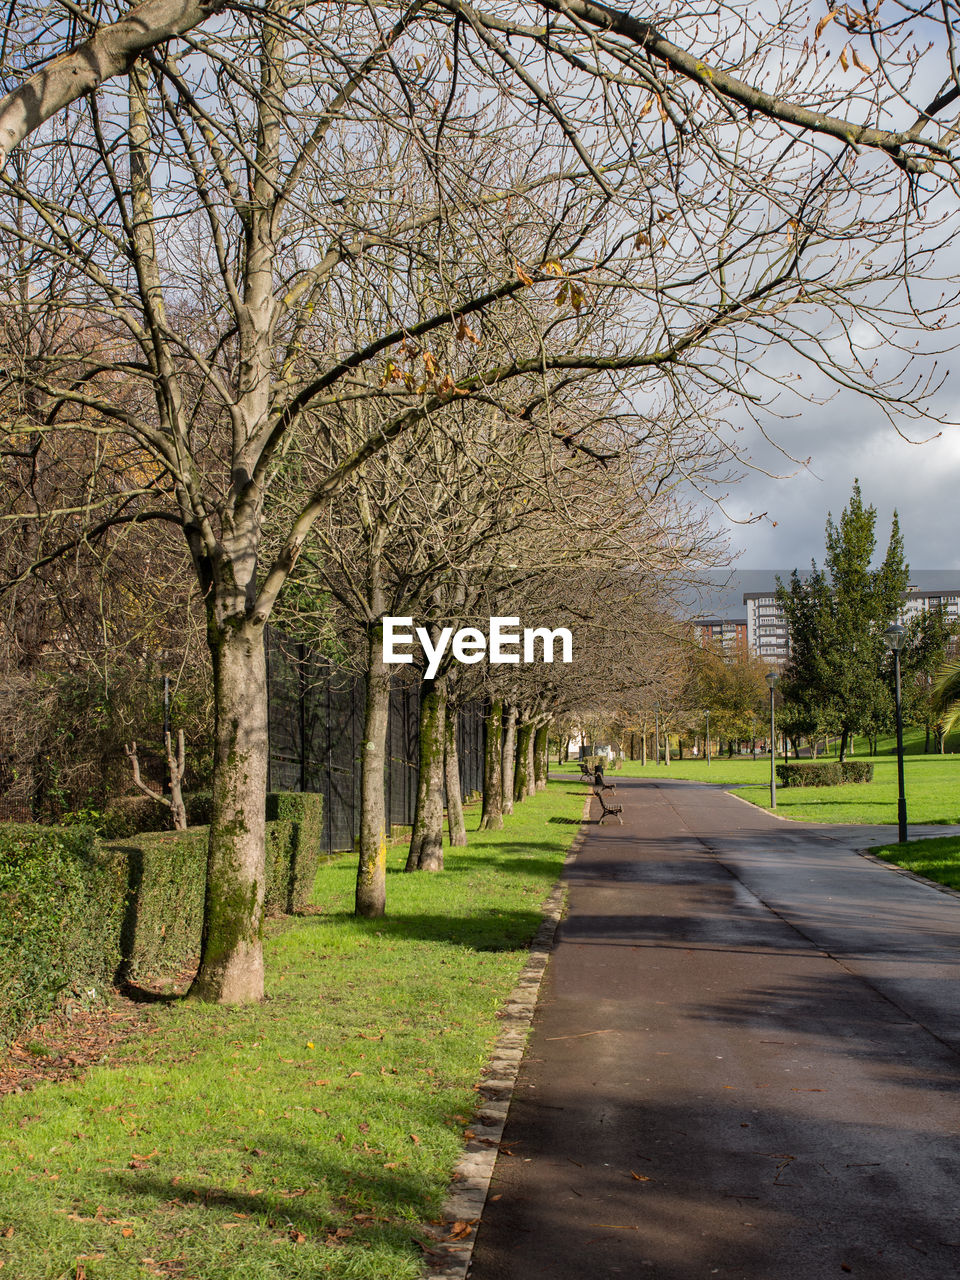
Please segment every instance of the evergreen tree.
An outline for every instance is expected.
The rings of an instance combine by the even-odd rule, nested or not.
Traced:
[[[887,551],[880,568],[870,568],[875,548],[876,509],[863,503],[859,481],[855,481],[849,503],[837,523],[827,515],[825,571],[815,568],[805,584],[794,570],[789,591],[778,581],[778,595],[791,628],[791,658],[783,682],[786,716],[794,732],[840,734],[840,758],[844,759],[854,733],[875,735],[892,720],[893,700],[887,675],[889,660],[881,633],[900,611],[909,576],[898,517],[895,511]]]

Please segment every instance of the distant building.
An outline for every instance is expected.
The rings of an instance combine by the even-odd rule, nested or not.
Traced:
[[[777,600],[775,589],[767,592],[749,592],[743,594],[743,602],[747,609],[746,629],[749,652],[777,666],[785,665],[790,653],[790,632],[785,612]],[[920,590],[914,585],[909,585],[897,621],[904,624],[927,610],[940,609],[947,624],[960,622],[960,589]]]
[[[747,643],[749,652],[778,667],[785,664],[789,655],[789,627],[783,607],[778,602],[774,588],[766,592],[749,592],[743,594],[743,602],[747,610]]]
[[[726,652],[747,654],[748,650],[748,630],[747,617],[742,618],[696,618],[693,623],[696,635],[701,644],[719,644]]]
[[[911,585],[907,589],[903,607],[897,620],[905,624],[920,613],[935,609],[940,609],[948,625],[960,621],[960,591],[939,591],[921,590]]]

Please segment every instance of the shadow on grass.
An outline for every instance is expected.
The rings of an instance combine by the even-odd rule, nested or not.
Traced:
[[[416,1171],[387,1170],[382,1167],[384,1152],[368,1160],[357,1156],[358,1148],[344,1150],[342,1159],[337,1150],[315,1144],[279,1141],[274,1130],[260,1135],[249,1129],[244,1131],[247,1158],[254,1171],[250,1177],[255,1191],[204,1184],[202,1177],[180,1176],[170,1179],[143,1171],[117,1172],[108,1180],[123,1197],[125,1212],[178,1209],[180,1213],[207,1209],[216,1221],[226,1218],[236,1226],[236,1216],[265,1216],[270,1224],[284,1232],[295,1228],[322,1245],[322,1235],[344,1223],[342,1209],[323,1212],[305,1204],[304,1193],[315,1192],[328,1202],[332,1192],[337,1206],[343,1198],[355,1197],[355,1180],[362,1179],[362,1202],[373,1202],[378,1209],[408,1214],[412,1206],[425,1216],[429,1208],[424,1176]],[[278,1163],[285,1170],[292,1194],[284,1195],[280,1188],[260,1189]],[[252,1152],[268,1152],[270,1159],[257,1170],[260,1160]],[[354,1236],[363,1235],[363,1229],[351,1223]],[[402,1235],[410,1235],[412,1223],[401,1227]]]
[[[124,997],[136,1003],[151,1004],[174,1004],[186,1001],[187,993],[162,992],[140,986],[129,980],[123,980],[117,988]]]
[[[335,921],[349,924],[383,940],[396,939],[432,942],[443,942],[477,951],[495,952],[519,950],[528,945],[543,919],[540,910],[502,911],[492,907],[485,907],[466,917],[424,914],[419,912],[389,914],[380,918],[363,919],[346,912],[331,913],[321,918],[325,924]]]

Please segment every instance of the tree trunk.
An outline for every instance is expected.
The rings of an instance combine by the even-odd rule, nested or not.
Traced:
[[[535,791],[545,790],[547,783],[549,761],[548,754],[549,732],[549,724],[544,724],[537,728],[534,741],[534,771]]]
[[[841,738],[839,753],[839,761],[843,762],[846,758],[848,738],[848,730],[844,727]]]
[[[439,871],[443,869],[443,772],[446,699],[445,676],[434,680],[422,680],[420,693],[419,768],[417,802],[410,846],[405,871],[418,870]]]
[[[486,716],[486,732],[484,766],[484,793],[480,829],[502,829],[503,823],[503,700],[495,699],[491,703]]]
[[[931,732],[929,722],[926,726],[925,739],[924,754],[929,754],[930,748]]]
[[[533,724],[529,722],[523,722],[518,725],[516,736],[516,762],[514,774],[513,797],[515,803],[522,802],[530,792],[531,756],[533,733]]]
[[[246,620],[209,630],[215,698],[214,772],[200,966],[189,995],[216,1003],[236,1004],[260,1001],[265,993],[261,930],[265,880],[265,819],[267,716],[266,666],[262,625]]]
[[[642,767],[646,767],[647,763],[647,732],[646,723],[644,723],[641,738],[641,763]]]
[[[514,793],[517,727],[517,707],[508,704],[503,732],[502,751],[502,802],[504,815],[512,814],[514,807]]]
[[[448,705],[445,717],[444,730],[444,776],[446,792],[448,829],[451,847],[467,846],[467,834],[465,825],[460,784],[458,755],[456,742],[457,714]]]
[[[531,730],[526,742],[526,796],[534,796],[537,790],[536,783],[535,760],[536,735],[537,729],[535,723],[531,722]]]
[[[670,746],[669,735],[665,733],[664,736],[664,765],[669,768],[670,762]]]
[[[361,821],[359,858],[355,896],[355,915],[373,918],[384,916],[386,879],[386,823],[384,782],[386,754],[386,741],[390,695],[390,673],[383,661],[383,632],[382,621],[369,628],[365,715],[361,767]]]

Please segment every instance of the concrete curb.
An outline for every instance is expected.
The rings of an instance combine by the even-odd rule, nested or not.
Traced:
[[[473,1134],[452,1174],[440,1224],[436,1225],[436,1244],[432,1243],[423,1280],[464,1280],[471,1261],[476,1232],[486,1200],[526,1040],[539,995],[540,987],[566,901],[565,876],[584,840],[592,793],[585,797],[580,828],[568,852],[561,875],[544,904],[542,921],[530,948],[528,959],[515,987],[499,1013],[502,1025],[479,1088],[480,1105],[469,1130]],[[449,1239],[454,1233],[461,1235],[460,1239]]]
[[[854,851],[860,856],[876,865],[881,866],[902,876],[956,899],[960,899],[960,890],[942,884],[881,858],[874,854],[868,849],[858,849]],[[934,839],[939,837],[924,837],[930,839]]]

